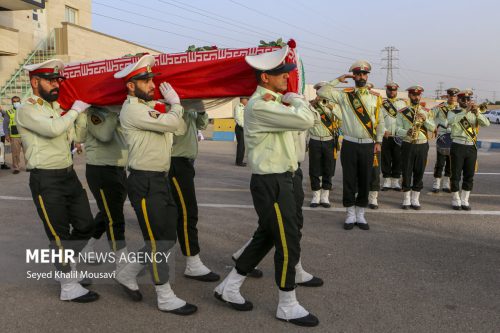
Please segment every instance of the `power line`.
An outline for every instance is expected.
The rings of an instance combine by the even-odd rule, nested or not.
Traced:
[[[393,81],[393,69],[397,69],[399,68],[395,62],[395,61],[399,60],[397,53],[399,50],[393,46],[388,46],[383,49],[382,52],[386,52],[387,56],[383,58],[382,57],[382,61],[387,61],[386,65],[381,69],[387,69],[386,79],[386,83],[394,82]]]

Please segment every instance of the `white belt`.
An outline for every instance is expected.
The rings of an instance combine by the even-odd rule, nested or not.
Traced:
[[[474,142],[469,141],[462,139],[452,139],[453,143],[456,143],[464,145],[474,145]]]
[[[350,142],[366,144],[369,143],[374,143],[374,140],[370,138],[356,138],[348,136],[344,136],[343,139]]]
[[[328,141],[333,140],[333,137],[331,136],[327,136],[321,137],[310,135],[310,139],[316,140],[319,141]]]
[[[426,139],[419,139],[417,140],[410,140],[412,141],[404,140],[402,141],[412,144],[423,144],[428,142],[428,140]]]

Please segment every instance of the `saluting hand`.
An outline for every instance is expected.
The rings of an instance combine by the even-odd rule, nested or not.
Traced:
[[[338,81],[342,83],[347,83],[347,80],[348,78],[353,79],[354,77],[354,75],[350,74],[345,74],[337,78]]]
[[[172,105],[176,104],[180,104],[180,98],[179,96],[170,84],[166,82],[162,82],[159,87],[159,89],[165,100],[168,104]]]

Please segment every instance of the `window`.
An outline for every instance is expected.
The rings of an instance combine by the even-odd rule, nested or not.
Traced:
[[[77,24],[78,14],[78,10],[74,8],[67,6],[65,6],[65,21],[70,23]]]

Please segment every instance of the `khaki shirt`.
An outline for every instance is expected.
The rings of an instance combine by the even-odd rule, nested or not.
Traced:
[[[321,122],[310,129],[309,130],[309,135],[319,137],[333,137],[330,131],[323,123],[324,122]],[[338,109],[336,111],[332,111],[326,107],[321,107],[320,109],[316,109],[319,113],[323,112],[334,122],[336,122],[336,126],[339,127],[340,125],[340,119],[336,116],[341,114],[340,110],[337,104],[333,104],[334,109]]]
[[[397,114],[396,113],[396,117],[392,117],[389,112],[385,109],[383,105],[382,106],[384,120],[385,130],[386,131],[390,132],[390,136],[396,136],[396,132],[397,126],[396,122],[397,118]],[[396,109],[398,111],[406,107],[407,106],[405,101],[401,99],[397,98],[393,98],[395,99],[389,99],[389,100],[393,105]]]
[[[71,139],[70,132],[73,131],[74,123],[79,113],[74,110],[70,110],[61,117],[62,110],[57,102],[53,102],[52,105],[38,96],[32,95],[20,108],[16,114],[16,120],[23,144],[24,151],[27,162],[27,169],[60,169],[70,167],[73,163],[70,148]]]
[[[400,111],[397,115],[397,126],[396,135],[400,137],[407,142],[412,142],[412,138],[407,135],[408,130],[413,127],[413,123],[408,120]],[[435,125],[432,119],[432,115],[430,112],[426,112],[419,104],[416,108],[412,106],[413,110],[417,112],[426,116],[426,119],[423,125],[426,129],[428,133],[428,135],[435,130]],[[420,130],[417,140],[426,140],[428,139]]]
[[[459,104],[454,104],[442,103],[431,110],[436,125],[437,135],[442,135],[447,133],[451,133],[451,129],[448,125],[447,115],[453,110],[457,108]],[[447,112],[445,115],[445,112],[440,108],[443,106],[446,108]]]
[[[103,108],[91,107],[86,113],[78,116],[75,127],[76,133],[76,142],[85,143],[86,163],[91,165],[106,166],[116,166],[125,167],[127,160],[128,152],[123,131],[120,124],[118,113],[112,111],[108,108],[102,107]]]
[[[174,136],[173,141],[173,146],[172,157],[184,157],[190,159],[196,159],[198,152],[198,130],[204,130],[208,125],[208,115],[206,112],[200,113],[191,110],[189,111],[184,111],[183,119],[185,123],[186,129],[185,134],[181,136]]]
[[[308,101],[301,99],[293,99],[291,106],[286,106],[281,103],[282,95],[258,86],[245,108],[245,125],[244,130],[246,147],[248,151],[248,161],[253,174],[264,174],[283,173],[288,171],[292,172],[297,169],[297,153],[293,135],[293,131],[305,131],[320,121],[318,113],[310,107]],[[274,100],[264,101],[265,94],[270,94]]]
[[[306,147],[307,131],[296,131],[298,132],[293,132],[293,136],[295,144],[296,154],[298,163],[302,163],[305,159],[306,151]]]
[[[317,95],[328,99],[339,105],[340,108],[333,111],[338,118],[342,120],[342,130],[344,135],[347,136],[359,139],[371,139],[372,137],[361,123],[349,101],[347,94],[348,91],[355,90],[361,101],[366,108],[366,110],[371,119],[371,122],[376,125],[374,130],[376,137],[376,142],[381,143],[384,135],[384,118],[380,112],[382,100],[381,97],[365,88],[348,88],[341,91],[333,89],[341,82],[337,79],[334,79],[317,91]]]
[[[239,104],[235,106],[233,112],[233,116],[236,123],[237,124],[241,127],[244,127],[244,112],[245,106],[241,103],[237,103]]]
[[[477,117],[473,112],[468,112],[464,109],[460,107],[461,111],[457,113],[450,111],[448,114],[448,123],[451,129],[451,138],[454,139],[465,140],[469,142],[473,142],[471,138],[465,132],[460,123],[460,120],[466,117],[469,122],[476,132],[476,137],[478,133],[477,126],[486,127],[490,125],[490,121],[483,114],[479,113]]]
[[[128,96],[123,105],[119,117],[121,125],[123,129],[128,147],[128,167],[137,170],[149,171],[168,172],[170,165],[173,138],[173,134],[183,134],[185,130],[185,125],[182,119],[184,111],[180,104],[173,105],[168,113],[161,113],[153,109],[156,101],[146,102],[132,96]]]

